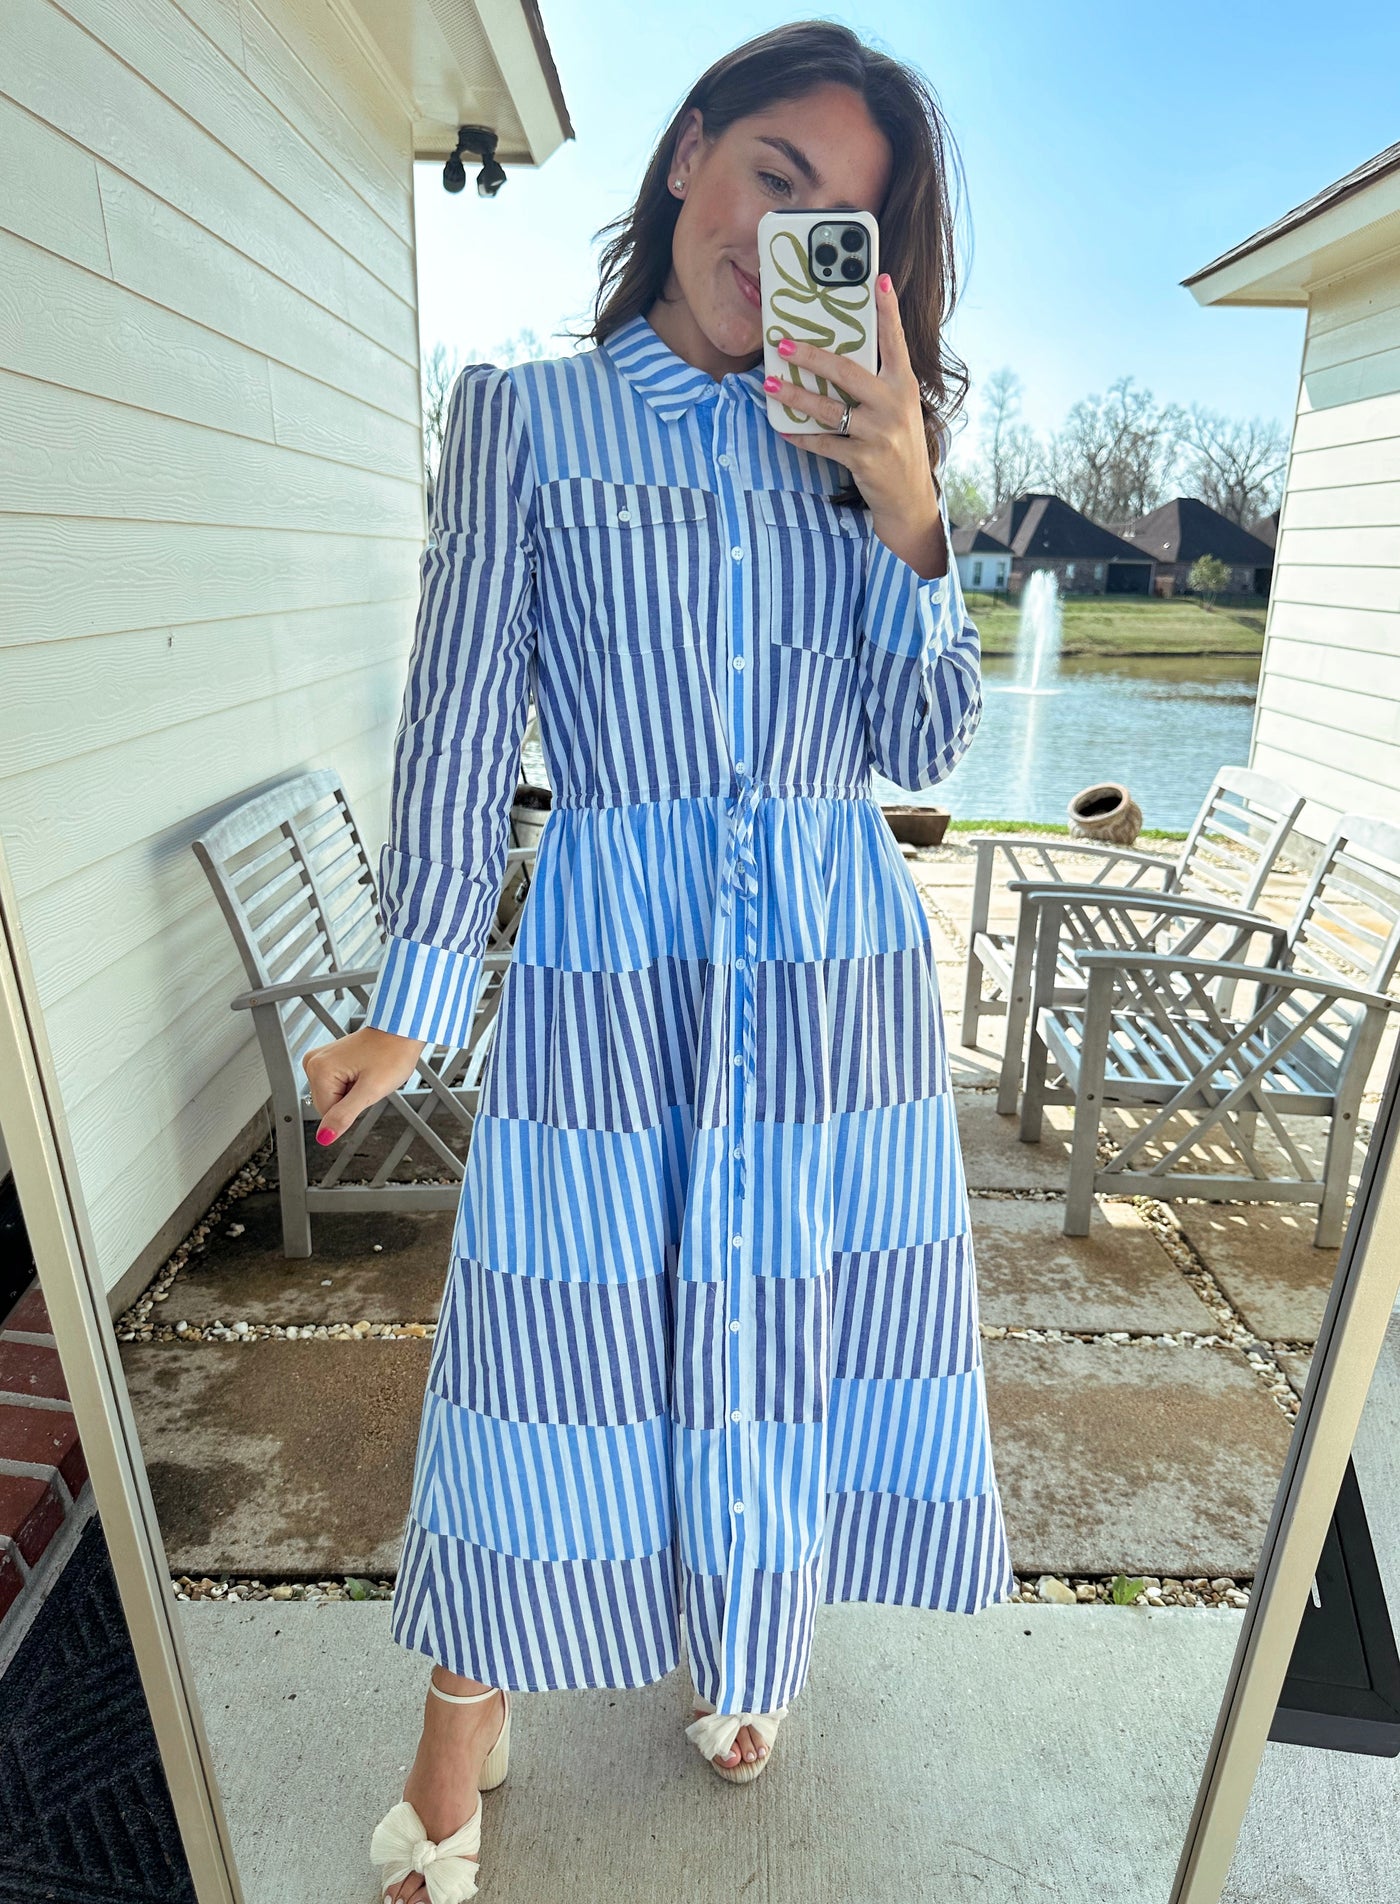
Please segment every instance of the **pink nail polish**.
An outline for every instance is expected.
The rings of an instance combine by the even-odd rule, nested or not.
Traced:
[[[328,1131],[318,1129],[316,1137],[317,1144],[326,1145],[334,1142],[334,1134]]]
[[[786,358],[792,356],[795,350],[795,344],[791,338],[783,338],[777,345],[778,354]]]
[[[771,393],[775,392],[780,388],[781,380],[775,376],[769,375],[763,379],[763,387],[765,391]]]
[[[879,289],[883,292],[889,292],[892,288],[892,279],[889,273],[883,271],[879,276],[877,281]]]

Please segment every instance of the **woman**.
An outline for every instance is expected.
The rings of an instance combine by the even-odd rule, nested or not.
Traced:
[[[433,1350],[391,1632],[435,1661],[413,1770],[371,1848],[394,1904],[453,1899],[474,1895],[483,1790],[505,1773],[509,1690],[646,1685],[689,1661],[688,1735],[722,1775],[753,1777],[806,1674],[817,1604],[856,1599],[975,1613],[1014,1587],[988,1439],[967,1209],[927,918],[869,784],[872,768],[908,789],[934,786],[968,747],[981,712],[978,633],[965,616],[934,466],[953,408],[940,331],[954,287],[941,118],[921,80],[838,25],[811,21],[762,34],[701,77],[658,145],[633,209],[606,251],[591,349],[551,361],[465,369],[450,401],[381,880],[391,938],[363,1028],[311,1055],[307,1066],[327,1141],[408,1076],[425,1044],[465,1042],[499,894],[523,727],[533,693],[554,798],[500,999]],[[838,376],[852,400],[845,436],[781,436],[766,420],[757,291],[757,221],[771,205],[867,207],[881,219],[878,375],[799,342],[788,361]],[[777,395],[834,432],[845,407],[780,381]]]

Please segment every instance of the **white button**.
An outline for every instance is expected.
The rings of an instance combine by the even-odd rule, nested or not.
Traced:
[[[618,510],[618,519],[621,523],[630,521],[630,511],[625,508]]]
[[[736,1233],[731,1240],[733,1248],[739,1248],[742,1243],[742,1236]]]
[[[745,762],[742,760],[738,760],[734,764],[737,771],[742,773],[745,769]]]
[[[739,1320],[732,1320],[729,1326],[731,1332],[738,1333],[741,1327]]]
[[[742,1418],[740,1409],[731,1410],[730,1419],[734,1422],[739,1422]]]
[[[745,958],[741,955],[735,958],[736,969],[743,969],[745,965]]]
[[[734,1514],[742,1513],[744,1505],[742,1501],[735,1501],[732,1505]]]
[[[742,1146],[737,1145],[733,1147],[732,1156],[736,1159],[742,1158]]]
[[[745,664],[744,656],[737,656],[733,658],[732,665],[736,670],[742,670]]]
[[[742,1054],[736,1054],[733,1061],[737,1067],[743,1063]]]
[[[721,453],[717,459],[719,466],[725,468],[729,468],[732,463],[732,457],[727,453]]]
[[[741,560],[743,556],[743,550],[741,546],[735,545],[730,551],[732,559],[737,562]]]

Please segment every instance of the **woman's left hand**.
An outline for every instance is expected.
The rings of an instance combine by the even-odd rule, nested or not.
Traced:
[[[841,396],[823,395],[782,378],[768,394],[823,426],[821,435],[778,432],[786,442],[839,462],[850,469],[871,508],[874,529],[884,542],[922,573],[928,568],[934,576],[946,572],[948,554],[928,452],[918,380],[910,362],[894,289],[888,274],[881,273],[875,285],[879,370],[873,373],[852,358],[794,339],[786,361],[848,392],[852,402],[847,435],[835,434],[845,406]]]

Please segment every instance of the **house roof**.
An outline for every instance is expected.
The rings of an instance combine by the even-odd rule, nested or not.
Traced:
[[[1250,532],[1269,545],[1271,550],[1276,548],[1278,530],[1281,511],[1277,509],[1249,524]]]
[[[1146,552],[1104,528],[1055,495],[1035,492],[1017,496],[986,520],[987,530],[1020,558],[1065,559],[1101,559],[1140,562],[1151,559]]]
[[[1010,553],[1009,547],[982,525],[991,518],[984,518],[983,520],[963,527],[954,526],[951,539],[952,550],[955,555],[978,554],[986,553],[1004,555]]]
[[[1272,562],[1273,552],[1268,544],[1196,497],[1177,497],[1121,529],[1122,536],[1161,563],[1189,563],[1208,553],[1229,564],[1265,565]]]

